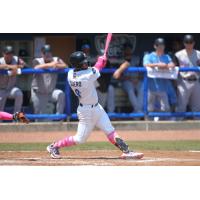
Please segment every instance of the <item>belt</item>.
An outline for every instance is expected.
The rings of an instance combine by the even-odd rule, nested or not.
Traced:
[[[183,78],[183,80],[194,82],[199,80],[196,78]]]
[[[91,108],[96,107],[98,105],[98,101],[96,104],[90,105],[83,105],[82,103],[78,104],[82,107],[85,106],[91,106]]]

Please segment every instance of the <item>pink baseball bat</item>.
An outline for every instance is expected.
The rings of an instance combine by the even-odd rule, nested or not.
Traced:
[[[109,45],[111,41],[112,37],[112,33],[108,33],[107,35],[105,47],[104,54],[105,57],[108,51]]]

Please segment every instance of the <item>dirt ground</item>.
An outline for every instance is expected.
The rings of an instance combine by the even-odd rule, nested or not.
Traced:
[[[119,150],[93,150],[71,151],[67,151],[61,152],[63,157],[62,159],[58,160],[54,160],[49,157],[48,153],[44,150],[45,151],[22,151],[18,152],[10,151],[0,151],[0,165],[23,165],[46,166],[44,165],[53,166],[57,166],[62,165],[66,166],[73,165],[87,165],[110,166],[155,166],[191,166],[196,165],[200,166],[200,151],[193,152],[183,151],[144,151],[145,157],[141,160],[123,160],[119,158],[120,154]],[[146,132],[138,131],[119,131],[118,133],[126,140],[138,141],[163,140],[200,140],[200,131],[196,130],[190,131],[150,131]],[[55,133],[51,132],[36,133],[32,133],[0,133],[0,143],[8,143],[51,142],[64,137],[68,135],[75,134],[75,132],[59,132]],[[104,134],[99,131],[94,131],[88,141],[105,141],[107,140]]]
[[[200,166],[200,152],[186,152],[180,151],[182,152],[170,151],[144,151],[145,157],[140,160],[124,160],[119,158],[120,152],[116,150],[93,150],[87,151],[83,151],[68,151],[62,152],[62,159],[57,160],[51,159],[46,151],[40,152],[35,151],[31,152],[0,152],[0,165],[12,165],[45,166],[70,166],[75,165],[77,166],[82,165],[105,166]]]

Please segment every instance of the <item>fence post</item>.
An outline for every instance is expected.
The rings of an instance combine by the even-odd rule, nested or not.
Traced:
[[[68,73],[66,73],[66,79],[65,94],[65,99],[66,113],[68,121],[71,115],[71,97],[70,99],[71,95],[71,92],[70,87],[68,81]]]
[[[148,81],[147,72],[145,69],[143,82],[144,86],[142,87],[144,87],[143,102],[143,109],[145,117],[145,120],[148,116]]]

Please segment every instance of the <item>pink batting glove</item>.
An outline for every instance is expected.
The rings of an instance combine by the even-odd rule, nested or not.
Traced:
[[[103,56],[98,57],[98,59],[94,67],[98,69],[99,71],[103,69],[106,65],[107,61],[107,58],[104,54]]]

